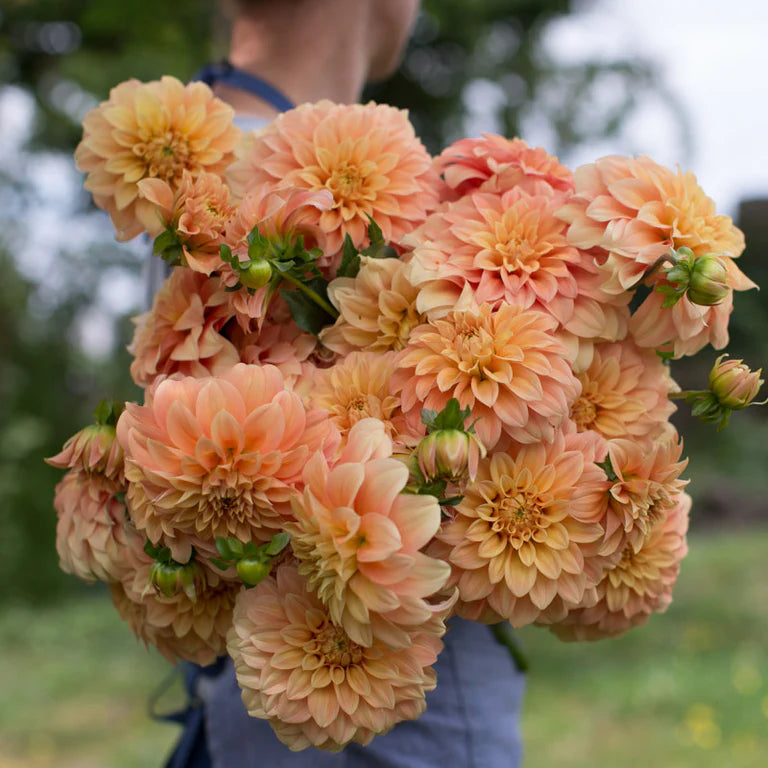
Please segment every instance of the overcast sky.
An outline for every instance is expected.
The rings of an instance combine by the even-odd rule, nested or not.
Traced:
[[[678,138],[658,110],[648,109],[631,128],[630,135],[608,147],[584,147],[571,162],[586,162],[610,151],[620,154],[642,151],[664,164],[686,163],[721,211],[734,215],[738,201],[745,197],[768,196],[768,0],[587,0],[583,11],[557,22],[547,39],[548,52],[569,63],[602,52],[607,59],[635,52],[660,63],[667,84],[687,107],[694,141],[689,158],[683,157]],[[535,135],[526,136],[529,143],[540,143]]]

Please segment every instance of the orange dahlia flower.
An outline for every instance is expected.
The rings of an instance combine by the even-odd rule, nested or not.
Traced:
[[[628,544],[624,549],[620,560],[614,567],[607,570],[597,587],[598,601],[593,606],[573,609],[565,619],[550,628],[563,640],[593,640],[621,635],[631,628],[646,624],[652,612],[664,612],[671,602],[673,587],[678,575],[681,561],[687,553],[686,537],[691,499],[684,493],[679,495],[676,504],[657,519],[637,550]]]
[[[328,255],[340,253],[345,234],[350,235],[356,247],[362,247],[371,215],[382,229],[385,240],[396,241],[424,220],[428,211],[437,207],[439,180],[426,150],[416,137],[406,112],[384,105],[340,105],[323,100],[315,104],[306,104],[282,114],[261,131],[246,136],[238,149],[238,158],[227,171],[234,192],[242,198],[252,186],[266,182],[276,187],[294,187],[313,190],[329,189],[333,196],[332,209],[315,213],[317,224],[327,237],[326,246]]]
[[[166,379],[147,392],[146,405],[128,404],[118,423],[118,435],[126,455],[127,500],[134,525],[155,543],[170,547],[174,560],[186,564],[194,547],[204,553],[215,554],[214,538],[231,535],[243,541],[264,542],[281,529],[290,512],[289,499],[307,461],[316,452],[334,452],[340,437],[324,411],[306,411],[298,395],[285,389],[284,377],[276,367],[238,364],[218,377]]]
[[[214,96],[208,86],[199,82],[184,85],[173,77],[164,76],[161,80],[145,83],[132,79],[112,89],[109,100],[89,112],[83,121],[84,133],[74,155],[78,168],[87,174],[84,187],[92,193],[95,204],[108,212],[117,231],[117,240],[128,240],[157,226],[157,215],[154,204],[142,198],[137,183],[144,178],[157,178],[177,189],[185,170],[195,176],[205,170],[221,175],[233,157],[232,152],[241,132],[232,124],[233,110]]]
[[[117,498],[123,487],[101,474],[70,470],[56,486],[54,504],[57,513],[56,546],[62,570],[85,581],[99,580],[113,582],[123,577],[126,566],[126,547],[143,544],[143,538],[138,535],[127,517],[125,504]]]
[[[332,620],[327,609],[292,566],[285,565],[277,568],[276,577],[267,579],[255,589],[241,592],[236,602],[232,628],[228,637],[228,651],[234,660],[237,679],[246,708],[252,716],[269,720],[278,738],[294,752],[312,746],[331,751],[340,751],[348,742],[369,743],[374,736],[385,733],[400,721],[416,719],[426,709],[425,694],[436,686],[436,676],[432,667],[443,645],[438,635],[420,632],[417,628],[410,632],[407,647],[394,650],[378,641],[369,646],[360,645]]]
[[[380,641],[393,648],[406,647],[411,641],[409,633],[416,629],[441,634],[449,603],[432,604],[429,599],[445,585],[451,569],[446,563],[427,556],[420,551],[438,531],[440,524],[440,506],[433,496],[401,493],[409,481],[409,472],[402,462],[376,454],[392,452],[391,441],[385,436],[383,425],[375,419],[366,419],[351,428],[347,447],[337,464],[331,466],[319,452],[308,461],[303,474],[304,492],[292,499],[295,522],[286,523],[299,572],[328,608],[332,621],[343,629],[352,640],[366,648]]]
[[[564,223],[555,216],[565,199],[560,195],[529,194],[517,186],[501,195],[477,192],[469,195],[431,215],[418,233],[419,246],[415,247],[411,277],[420,290],[416,305],[422,313],[445,312],[454,307],[465,285],[472,286],[477,303],[514,303],[526,308],[533,307],[552,314],[561,325],[570,319],[579,289],[572,269],[587,257],[566,241]]]
[[[495,134],[484,134],[482,138],[467,138],[456,141],[442,152],[435,162],[438,170],[458,198],[480,188],[501,192],[516,187],[530,191],[544,184],[554,190],[568,193],[573,187],[573,173],[542,148],[531,148],[520,138],[509,139]]]
[[[424,322],[424,316],[415,308],[419,289],[413,285],[410,275],[411,265],[398,259],[361,257],[361,268],[356,278],[337,278],[330,283],[328,290],[329,299],[340,313],[334,325],[323,329],[320,334],[321,342],[330,349],[343,355],[355,350],[367,350],[372,352],[397,351],[406,346],[411,329]]]
[[[495,453],[480,462],[476,480],[465,488],[463,500],[454,508],[455,518],[443,524],[433,552],[445,557],[454,569],[452,582],[457,581],[459,592],[458,613],[474,620],[493,621],[508,619],[515,628],[532,623],[550,608],[555,601],[573,606],[579,604],[592,583],[585,567],[585,556],[602,537],[602,527],[592,517],[590,489],[601,487],[604,479],[584,453],[580,435],[566,436],[559,431],[550,445],[539,443],[520,447],[516,453]]]
[[[193,376],[205,376],[227,370],[241,359],[237,350],[220,332],[234,314],[230,297],[217,277],[209,277],[189,269],[175,268],[155,296],[151,310],[135,318],[136,329],[129,351],[135,356],[130,368],[132,379],[140,386],[146,387],[158,376],[178,373]]]
[[[398,354],[396,371],[393,378],[393,391],[401,393],[401,406],[415,423],[419,421],[421,409],[442,410],[450,398],[456,398],[462,408],[470,407],[478,437],[490,452],[495,447],[503,434],[522,443],[552,441],[556,427],[567,420],[570,409],[580,392],[580,385],[564,356],[565,348],[552,333],[556,323],[550,315],[515,305],[505,305],[494,311],[485,303],[480,308],[452,312],[442,318],[417,327],[412,332],[407,347]]]
[[[629,436],[652,437],[660,431],[675,408],[667,395],[677,389],[669,373],[669,369],[655,352],[637,347],[630,338],[620,342],[596,344],[593,349],[592,361],[587,369],[576,374],[582,386],[580,395],[572,407],[571,416],[579,431],[591,429],[610,439]]]

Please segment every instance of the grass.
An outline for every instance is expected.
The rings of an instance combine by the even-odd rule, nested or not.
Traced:
[[[734,533],[695,535],[676,590],[676,599],[667,614],[653,618],[648,626],[615,640],[591,644],[564,644],[542,629],[525,630],[521,634],[531,666],[523,723],[526,752],[525,768],[586,768],[651,766],[663,768],[762,768],[768,749],[768,582],[765,561],[768,550],[768,528]],[[82,598],[39,611],[23,606],[5,608],[0,618],[0,768],[150,768],[161,765],[177,733],[175,726],[155,723],[147,715],[147,696],[168,673],[168,663],[138,645],[114,612],[104,591],[96,590]]]

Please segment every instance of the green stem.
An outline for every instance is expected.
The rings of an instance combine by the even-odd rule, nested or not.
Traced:
[[[521,649],[508,622],[501,622],[491,626],[494,636],[498,642],[506,647],[518,671],[523,672],[527,672],[529,668],[529,663]]]
[[[300,280],[286,272],[287,273],[281,273],[281,277],[293,285],[305,294],[309,298],[335,319],[339,316],[339,312],[328,302],[313,290],[306,285]]]

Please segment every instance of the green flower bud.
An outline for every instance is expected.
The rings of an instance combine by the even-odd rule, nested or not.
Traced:
[[[258,289],[268,284],[272,276],[272,268],[269,262],[265,258],[258,257],[253,259],[247,268],[241,271],[240,276],[240,281],[245,287],[253,289]]]
[[[731,289],[728,283],[727,269],[723,260],[714,254],[706,254],[697,258],[692,264],[686,296],[692,303],[704,306],[710,306],[718,304],[727,297]]]
[[[255,586],[263,580],[270,572],[272,564],[270,559],[262,556],[256,556],[242,558],[237,562],[236,569],[239,577],[247,587],[251,587]]]
[[[174,561],[166,562],[156,561],[152,566],[150,572],[150,584],[158,594],[170,598],[174,597],[182,591],[192,602],[196,602],[198,591],[203,590],[206,585],[205,573],[200,565],[193,560],[184,565]]]

